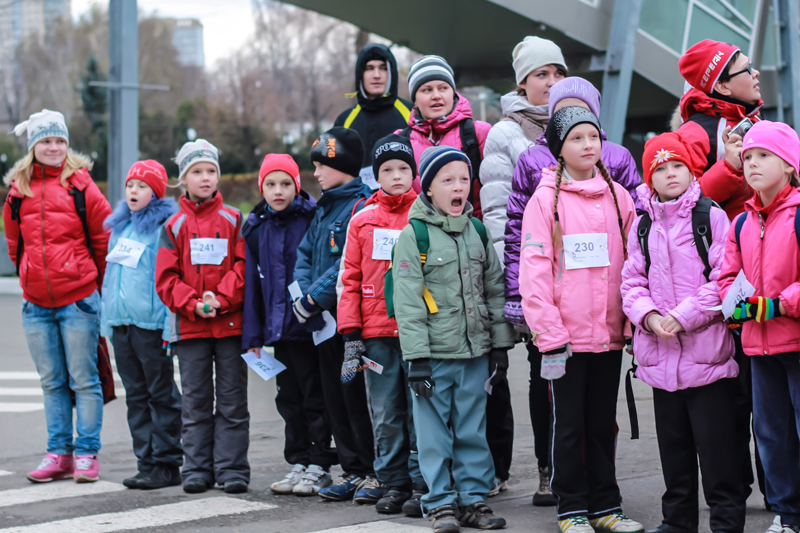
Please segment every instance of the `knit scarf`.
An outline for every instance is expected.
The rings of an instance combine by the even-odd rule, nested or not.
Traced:
[[[543,133],[549,121],[549,113],[547,104],[542,106],[534,106],[533,108],[516,111],[504,115],[501,120],[515,122],[520,125],[526,138],[534,143]]]

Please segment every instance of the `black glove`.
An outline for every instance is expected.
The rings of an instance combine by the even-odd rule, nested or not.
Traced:
[[[355,377],[358,370],[363,364],[361,357],[366,351],[361,338],[361,332],[360,330],[343,335],[345,348],[344,355],[344,359],[341,371],[341,382],[344,384],[350,383]]]
[[[490,385],[493,387],[502,382],[506,377],[509,364],[507,349],[495,348],[491,350],[489,357],[489,367]],[[490,376],[494,373],[494,377]]]
[[[433,394],[433,390],[435,383],[432,378],[432,371],[429,359],[425,358],[421,359],[415,359],[411,361],[408,377],[410,387],[415,394],[424,398],[431,398]]]

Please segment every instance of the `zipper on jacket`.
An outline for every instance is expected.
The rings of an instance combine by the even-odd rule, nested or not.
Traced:
[[[759,220],[761,228],[760,239],[763,240],[765,232],[765,227],[764,222],[762,216],[762,215],[759,211]]]
[[[196,271],[199,275],[200,272],[200,264],[196,265]],[[197,234],[195,233],[193,233],[193,239],[195,239],[197,238]]]
[[[760,212],[759,214],[759,218],[761,225],[761,242],[759,243],[760,249],[760,285],[758,294],[764,294],[764,286],[763,254],[764,248],[763,239],[765,231],[765,227]],[[760,326],[762,330],[762,350],[764,355],[767,355],[767,348],[768,344],[767,339],[767,330],[766,323],[762,323]]]
[[[42,252],[44,267],[44,271],[48,293],[55,307],[56,302],[52,292],[50,284],[46,259],[45,221],[45,193],[46,181],[44,164],[42,167],[42,180],[43,178],[41,201],[42,225]]]

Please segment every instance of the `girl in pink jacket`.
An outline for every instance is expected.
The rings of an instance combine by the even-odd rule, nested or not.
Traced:
[[[707,199],[696,209],[702,194],[696,175],[697,164],[678,133],[665,133],[647,141],[643,157],[644,183],[638,189],[638,196],[647,214],[635,221],[628,238],[628,257],[622,272],[623,309],[635,328],[635,352],[639,365],[635,376],[652,386],[656,429],[666,491],[662,497],[663,524],[655,532],[698,531],[698,455],[705,497],[710,507],[710,529],[715,532],[742,533],[745,521],[745,504],[740,470],[729,467],[738,463],[736,431],[735,390],[738,367],[734,359],[733,338],[719,310],[711,310],[721,304],[718,283],[729,224],[726,212],[712,205],[706,221],[701,213]],[[696,240],[692,224],[703,225],[698,234],[709,236],[707,240]],[[707,251],[709,272],[700,254],[701,246]]]
[[[635,217],[634,201],[623,187],[612,181],[601,159],[601,128],[598,118],[586,108],[570,106],[555,112],[545,132],[549,150],[558,160],[557,168],[545,169],[539,186],[527,206],[523,215],[520,275],[520,290],[524,315],[536,345],[542,353],[541,376],[551,381],[553,424],[551,489],[558,498],[559,529],[562,533],[643,532],[643,526],[622,514],[620,491],[615,479],[615,422],[625,324],[620,289],[626,237]]]
[[[745,204],[746,211],[736,218],[727,236],[725,257],[719,280],[721,298],[726,297],[737,275],[741,270],[755,289],[755,295],[739,302],[731,319],[742,324],[742,342],[745,354],[752,357],[753,414],[755,435],[766,476],[766,497],[778,513],[769,533],[796,533],[800,528],[800,442],[798,422],[800,418],[800,297],[800,252],[797,235],[797,213],[800,206],[798,171],[800,164],[800,141],[796,132],[786,124],[761,120],[744,135],[742,156],[745,179],[755,193]]]

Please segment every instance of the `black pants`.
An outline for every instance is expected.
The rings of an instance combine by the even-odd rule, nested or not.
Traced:
[[[663,523],[697,532],[699,523],[698,490],[698,456],[704,494],[710,509],[710,529],[716,533],[742,533],[745,522],[745,508],[741,471],[731,466],[739,464],[740,452],[736,437],[737,425],[737,413],[732,407],[738,382],[734,378],[720,380],[709,385],[672,392],[653,388],[653,398],[657,436],[666,491],[662,497]]]
[[[558,499],[557,510],[559,520],[574,516],[584,515],[593,518],[605,516],[620,510],[621,497],[615,476],[615,424],[622,355],[621,349],[602,353],[573,353],[566,363],[566,375],[551,382],[553,419],[553,444],[551,450],[551,489]]]
[[[300,464],[307,467],[311,464],[317,465],[328,471],[331,465],[338,463],[335,451],[331,449],[331,431],[321,387],[318,348],[310,341],[277,342],[273,345],[275,358],[288,368],[276,376],[277,393],[276,406],[285,423],[284,457],[289,464]]]
[[[185,459],[182,475],[184,481],[194,478],[202,478],[212,485],[216,482],[221,485],[232,479],[241,479],[250,483],[250,467],[247,457],[249,445],[249,420],[247,389],[247,366],[241,355],[241,335],[220,338],[205,338],[182,340],[177,343],[177,355],[179,359],[183,398],[183,428],[182,433]]]
[[[549,464],[549,455],[551,428],[551,412],[549,390],[550,382],[540,376],[542,355],[533,343],[529,342],[526,346],[528,353],[528,360],[530,364],[529,408],[534,438],[534,450],[538,463],[538,468],[546,468]]]
[[[183,462],[183,451],[181,447],[181,395],[174,380],[174,370],[173,361],[162,347],[162,330],[148,330],[133,326],[119,326],[113,328],[112,340],[117,368],[126,391],[127,418],[133,442],[133,450],[138,460],[138,471],[149,472],[156,464],[180,466]]]
[[[486,413],[487,420],[486,429],[486,436],[495,468],[495,476],[499,479],[504,481],[509,479],[509,471],[513,455],[514,425],[511,397],[508,380],[505,379],[492,388],[492,394],[487,396]]]
[[[344,358],[344,342],[340,333],[318,345],[322,391],[329,417],[340,465],[345,473],[351,473],[359,476],[374,475],[375,443],[367,401],[367,397],[363,372],[357,373],[355,378],[347,384],[341,384],[341,369]]]

